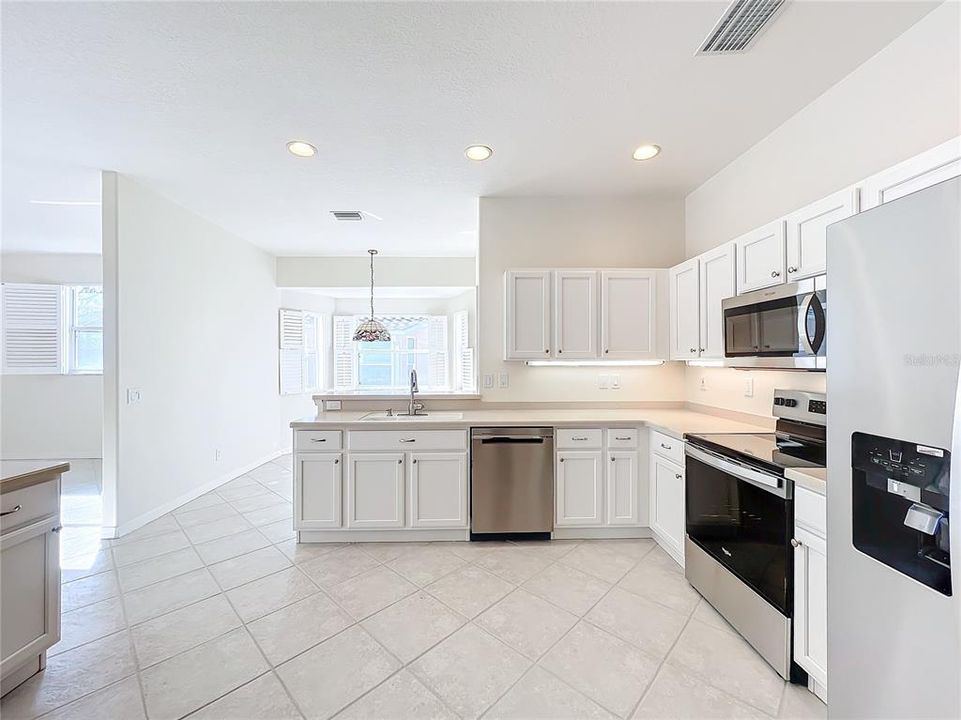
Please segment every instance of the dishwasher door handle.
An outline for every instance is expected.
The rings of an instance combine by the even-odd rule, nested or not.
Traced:
[[[475,435],[472,439],[478,440],[483,444],[543,444],[548,438],[532,436],[506,436],[502,435],[496,436],[492,436]]]

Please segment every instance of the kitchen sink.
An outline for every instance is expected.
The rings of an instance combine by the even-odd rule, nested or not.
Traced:
[[[426,412],[414,416],[393,414],[389,416],[386,411],[380,411],[366,414],[359,419],[363,421],[388,422],[408,422],[424,420],[436,421],[453,420],[459,420],[463,419],[463,412]]]

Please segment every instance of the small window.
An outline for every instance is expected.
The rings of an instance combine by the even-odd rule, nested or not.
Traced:
[[[68,361],[70,373],[103,373],[103,295],[102,286],[69,286],[68,291],[69,323]]]

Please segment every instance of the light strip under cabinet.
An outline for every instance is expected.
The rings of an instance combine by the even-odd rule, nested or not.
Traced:
[[[724,361],[719,359],[710,360],[704,359],[706,360],[690,360],[686,361],[688,366],[695,367],[724,367],[725,365]]]
[[[659,366],[664,364],[665,360],[624,360],[620,361],[614,360],[531,360],[526,362],[527,366],[544,367],[569,367],[592,366],[619,367],[617,366]]]

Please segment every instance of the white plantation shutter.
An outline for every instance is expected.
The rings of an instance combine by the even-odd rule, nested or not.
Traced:
[[[448,376],[447,331],[447,316],[430,316],[428,330],[429,354],[429,388],[443,388],[448,387]]]
[[[282,308],[280,311],[280,349],[299,349],[303,347],[304,341],[304,313],[300,310]]]
[[[474,390],[474,352],[469,343],[469,329],[468,312],[464,310],[454,313],[453,327],[454,339],[453,347],[455,375],[454,380],[456,390]]]
[[[352,316],[335,316],[333,323],[333,377],[334,387],[339,389],[352,388],[356,385],[356,360],[353,349],[352,338],[356,323]]]
[[[4,284],[2,288],[2,367],[5,374],[54,374],[62,372],[63,360],[63,342],[62,338],[63,318],[63,297],[62,288],[56,285]]]
[[[281,308],[279,316],[279,374],[280,394],[285,395],[315,391],[321,387],[320,339],[321,335],[321,318],[316,314],[294,309]]]
[[[305,313],[303,324],[304,336],[303,366],[304,386],[305,391],[316,391],[321,387],[320,375],[320,338],[321,334],[320,317],[313,313]]]

